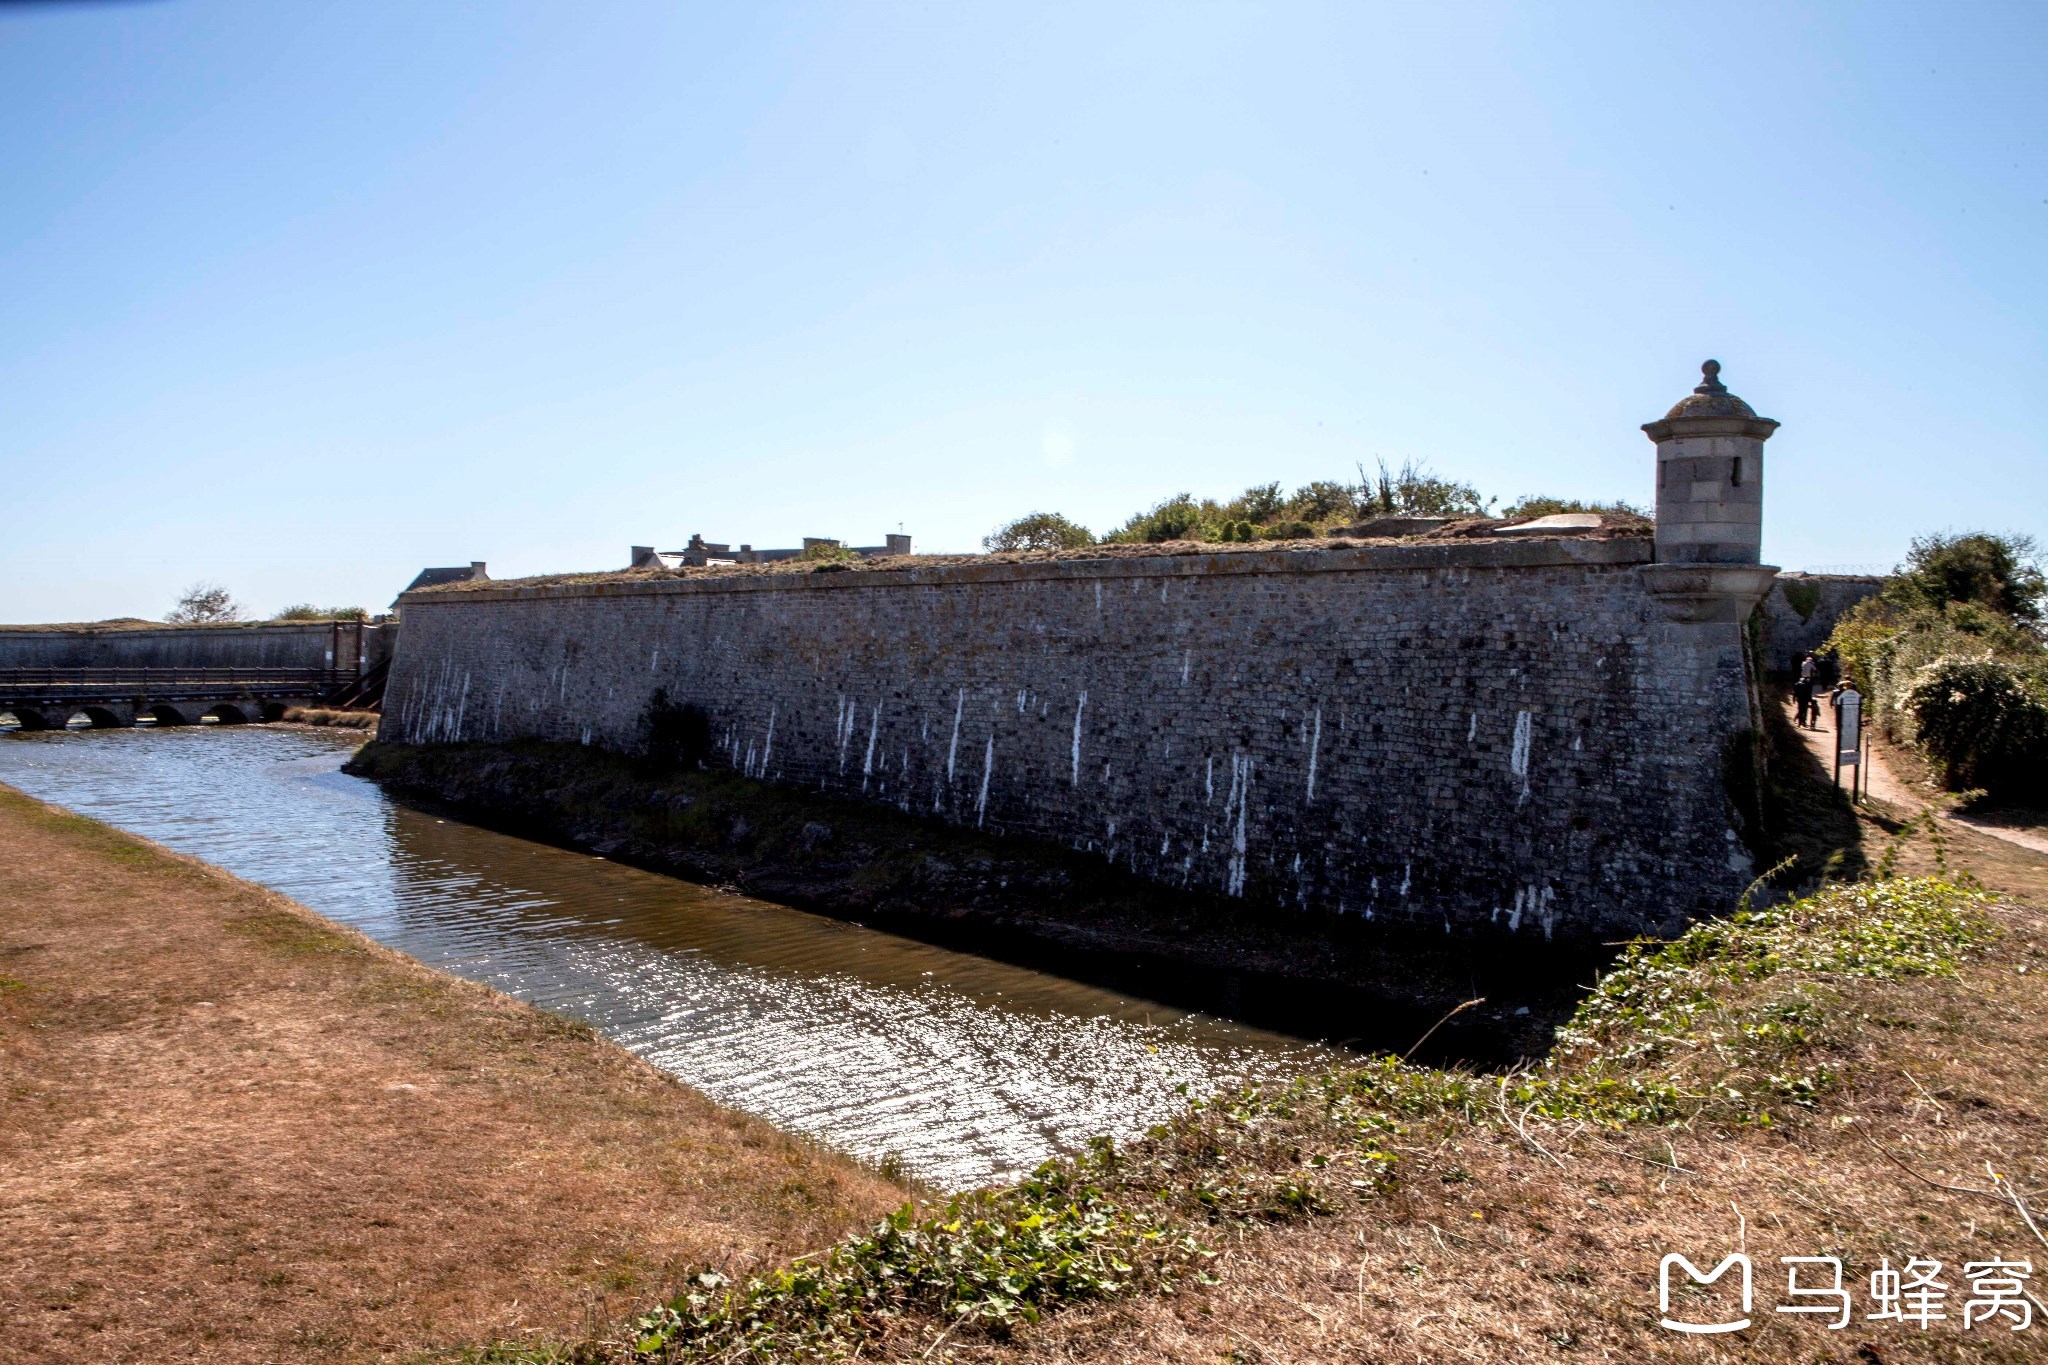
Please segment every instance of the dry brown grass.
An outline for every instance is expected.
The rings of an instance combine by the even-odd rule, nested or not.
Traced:
[[[1868,1300],[1857,1280],[1886,1255],[1898,1266],[1917,1253],[1944,1260],[1951,1284],[1962,1286],[1961,1262],[1999,1255],[2028,1259],[2048,1278],[2048,1253],[2008,1206],[1923,1185],[1872,1147],[1873,1139],[1931,1180],[1988,1187],[1983,1162],[2037,1190],[2048,1184],[2040,1136],[2048,1089],[2041,1045],[2042,991],[2029,979],[2048,965],[2032,926],[2026,978],[2009,961],[1974,972],[1951,989],[1920,982],[1873,992],[1880,1026],[1856,1050],[1861,1080],[1808,1120],[1773,1133],[1697,1126],[1652,1134],[1530,1128],[1549,1156],[1501,1131],[1448,1126],[1405,1141],[1402,1181],[1389,1199],[1350,1214],[1236,1238],[1214,1267],[1222,1282],[1201,1293],[1067,1313],[1009,1346],[942,1347],[932,1358],[964,1361],[1575,1361],[1720,1360],[1877,1362],[2041,1359],[2048,1344],[2048,1321],[2024,1333],[1960,1329],[1961,1293],[1931,1331],[1863,1320]],[[1733,1338],[1688,1340],[1657,1325],[1657,1265],[1665,1252],[1682,1251],[1704,1267],[1743,1247],[1757,1260],[1758,1327]],[[1785,1297],[1780,1255],[1838,1255],[1849,1263],[1859,1319],[1840,1332],[1771,1312]]]
[[[0,1360],[376,1360],[465,1339],[573,1334],[672,1284],[699,1264],[760,1268],[824,1244],[900,1202],[904,1191],[857,1166],[709,1102],[576,1025],[426,969],[277,896],[138,839],[0,791]]]
[[[1335,1216],[1228,1234],[1210,1288],[1067,1311],[1005,1343],[909,1334],[884,1350],[891,1359],[1050,1365],[1054,1362],[1798,1361],[1803,1362],[2020,1361],[2048,1359],[2048,1309],[2037,1309],[2029,1331],[1962,1327],[1963,1262],[1998,1257],[2032,1260],[2035,1296],[2048,1302],[2048,1249],[2007,1202],[1935,1186],[1993,1188],[1986,1164],[2029,1193],[2035,1220],[2048,1224],[2048,921],[2048,859],[1970,830],[1951,830],[1944,858],[2005,896],[1996,943],[1956,978],[1864,983],[1857,988],[1861,1022],[1830,1059],[1847,1081],[1814,1110],[1767,1129],[1697,1121],[1675,1128],[1602,1129],[1528,1121],[1528,1142],[1511,1128],[1450,1121],[1418,1126],[1393,1144],[1400,1179],[1387,1196]],[[1705,1267],[1744,1247],[1757,1262],[1757,1327],[1733,1337],[1686,1338],[1658,1326],[1657,1269],[1662,1255],[1676,1250]],[[1885,1256],[1897,1267],[1916,1254],[1944,1261],[1950,1318],[1927,1329],[1868,1320],[1868,1272]],[[1857,1317],[1841,1332],[1771,1311],[1785,1300],[1782,1255],[1836,1255],[1847,1261]],[[1902,875],[1932,872],[1938,852],[1922,834],[1901,845],[1896,862]],[[1899,822],[1877,811],[1857,822],[1874,862]]]

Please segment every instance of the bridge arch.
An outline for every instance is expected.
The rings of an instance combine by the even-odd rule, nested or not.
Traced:
[[[142,712],[151,717],[158,727],[199,724],[201,717],[199,710],[195,706],[167,703],[146,704]]]
[[[78,708],[67,704],[57,704],[48,706],[18,706],[11,708],[21,729],[25,731],[52,731],[65,729]]]
[[[204,714],[222,725],[238,725],[261,719],[260,707],[254,703],[232,702],[221,702],[208,709]]]
[[[91,728],[98,729],[131,727],[136,723],[132,706],[117,703],[109,705],[87,705],[81,708]]]

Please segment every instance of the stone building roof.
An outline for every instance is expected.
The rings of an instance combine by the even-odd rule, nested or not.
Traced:
[[[1690,427],[1685,430],[1692,434],[1740,434],[1765,439],[1780,425],[1776,420],[1759,417],[1750,405],[1729,391],[1719,380],[1721,366],[1717,360],[1709,359],[1701,363],[1702,381],[1690,394],[1672,407],[1660,421],[1644,424],[1644,429],[1653,441],[1662,441],[1675,433],[1671,423],[1705,421],[1717,424],[1711,427]]]
[[[441,586],[450,583],[488,580],[485,562],[475,561],[466,566],[432,567],[422,569],[403,591],[410,591],[421,588]]]

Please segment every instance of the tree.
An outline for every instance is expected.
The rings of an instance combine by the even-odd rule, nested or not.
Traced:
[[[1360,516],[1400,515],[1417,516],[1482,516],[1496,500],[1482,497],[1475,486],[1433,476],[1424,465],[1405,460],[1398,471],[1391,471],[1383,460],[1378,463],[1377,476],[1368,475],[1360,465],[1360,483],[1357,500]]]
[[[1288,502],[1281,492],[1278,481],[1250,487],[1225,509],[1228,516],[1236,520],[1248,521],[1255,524],[1263,524],[1278,519]]]
[[[991,552],[1072,549],[1095,544],[1095,536],[1087,528],[1057,513],[1035,512],[1018,518],[998,528],[981,541],[985,550]]]
[[[1955,603],[1973,603],[2018,621],[2032,623],[2042,621],[2044,594],[2048,594],[2048,579],[2043,576],[2038,545],[2031,536],[1974,532],[1958,534],[1932,534],[1912,539],[1907,560],[1900,570],[1902,596],[1940,609]]]
[[[1146,512],[1135,515],[1121,528],[1104,539],[1127,543],[1154,543],[1203,538],[1208,526],[1220,511],[1213,503],[1198,503],[1191,494],[1181,493],[1162,501]]]
[[[282,621],[358,621],[366,619],[368,614],[363,608],[355,606],[343,607],[319,607],[309,603],[298,603],[282,609],[272,619]]]
[[[188,588],[164,619],[172,624],[191,624],[239,621],[244,617],[243,608],[233,600],[227,589],[219,584],[201,581]]]
[[[1332,481],[1314,481],[1299,488],[1280,510],[1284,517],[1253,517],[1255,521],[1267,522],[1277,520],[1315,525],[1336,521],[1347,521],[1355,515],[1356,507],[1354,491],[1350,486]]]

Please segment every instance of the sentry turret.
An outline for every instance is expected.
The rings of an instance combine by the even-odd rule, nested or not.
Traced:
[[[1720,382],[1720,362],[1710,359],[1702,363],[1702,382],[1660,420],[1642,426],[1657,448],[1655,557],[1659,563],[1756,564],[1760,561],[1763,466],[1763,446],[1780,424],[1761,416]]]

